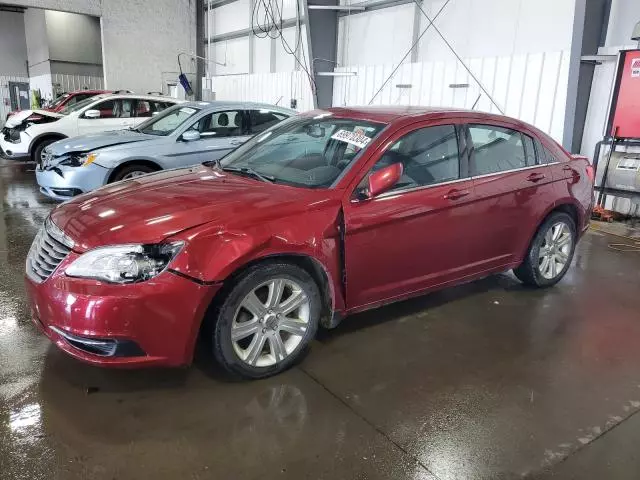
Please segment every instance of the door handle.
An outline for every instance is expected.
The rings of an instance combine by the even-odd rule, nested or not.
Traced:
[[[467,190],[463,190],[453,189],[448,192],[444,195],[444,199],[451,200],[455,200],[468,196],[471,192]]]
[[[122,120],[121,125],[129,125],[129,122],[127,121],[123,121]]]
[[[564,166],[562,169],[563,171],[568,172],[575,173],[575,170],[570,166]]]
[[[538,173],[531,173],[527,178],[527,180],[534,183],[539,181],[545,178],[546,177],[544,174]]]
[[[230,145],[236,146],[240,145],[245,142],[238,140],[230,140]]]

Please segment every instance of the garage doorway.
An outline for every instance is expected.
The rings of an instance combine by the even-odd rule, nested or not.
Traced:
[[[21,82],[9,82],[10,101],[11,107],[11,111],[20,110],[25,110],[30,108],[29,93],[29,84]]]

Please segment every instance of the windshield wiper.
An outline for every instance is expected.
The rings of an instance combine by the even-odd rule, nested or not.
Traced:
[[[276,181],[276,178],[272,176],[266,176],[248,167],[228,167],[230,166],[222,167],[219,160],[219,158],[216,162],[216,166],[222,171],[238,173],[245,174],[251,176],[264,182],[273,183]]]

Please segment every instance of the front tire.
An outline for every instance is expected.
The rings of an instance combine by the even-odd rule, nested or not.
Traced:
[[[44,153],[44,149],[49,145],[59,140],[59,138],[47,138],[40,141],[35,147],[32,153],[32,161],[36,162],[38,165],[42,165],[44,159],[43,157]]]
[[[126,166],[115,173],[110,183],[125,180],[131,179],[151,173],[155,171],[155,169],[147,165],[139,164],[132,164]]]
[[[570,266],[575,250],[577,237],[575,223],[571,216],[562,212],[557,212],[550,215],[539,228],[530,246],[526,256],[522,264],[513,270],[515,276],[525,284],[541,288],[554,285],[562,279]]]
[[[216,359],[227,371],[245,378],[256,379],[275,375],[287,369],[300,358],[317,332],[322,304],[319,289],[313,279],[306,271],[292,264],[275,262],[258,264],[250,268],[240,276],[215,312],[213,335],[213,352]]]

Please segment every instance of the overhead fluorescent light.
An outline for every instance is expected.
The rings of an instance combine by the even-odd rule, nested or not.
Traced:
[[[337,77],[348,76],[356,76],[357,72],[353,71],[339,72],[332,72],[328,71],[326,72],[317,72],[318,77],[319,76]]]

